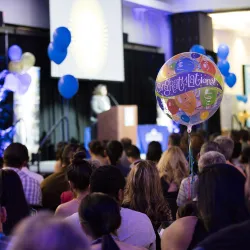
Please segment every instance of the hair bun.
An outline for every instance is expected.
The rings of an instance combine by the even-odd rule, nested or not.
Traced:
[[[71,159],[71,164],[81,164],[85,162],[86,154],[86,152],[82,151],[80,151],[76,153],[73,155],[72,161]]]

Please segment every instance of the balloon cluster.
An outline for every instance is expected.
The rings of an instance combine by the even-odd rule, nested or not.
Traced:
[[[226,84],[231,88],[236,84],[237,78],[235,74],[229,72],[230,68],[230,64],[227,59],[227,58],[229,54],[229,49],[228,45],[224,44],[220,44],[218,48],[218,50],[217,55],[219,60],[217,64],[217,65],[223,75],[225,79]]]
[[[67,50],[71,42],[71,34],[69,30],[65,27],[59,27],[54,31],[53,36],[53,42],[50,43],[48,47],[48,55],[51,61],[52,61],[59,65],[60,64],[64,61],[67,56]],[[78,80],[73,76],[69,74],[63,76],[59,79],[58,86],[58,90],[61,95],[62,96],[66,99],[70,99],[71,98],[77,93],[79,86]]]
[[[16,92],[20,95],[22,95],[26,93],[31,83],[31,76],[27,73],[26,73],[29,69],[35,65],[35,57],[32,53],[28,52],[22,53],[22,49],[17,45],[13,45],[9,48],[8,53],[8,54],[10,61],[8,67],[9,71],[8,74],[6,74],[4,82],[3,88],[10,91]]]
[[[49,44],[48,49],[48,55],[51,61],[52,61],[59,65],[60,64],[64,61],[67,55],[67,49],[71,42],[71,34],[69,30],[65,27],[59,27],[54,31],[53,36],[53,41]]]

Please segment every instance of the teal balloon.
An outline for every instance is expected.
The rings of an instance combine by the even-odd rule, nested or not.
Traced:
[[[228,45],[224,44],[220,44],[218,49],[217,56],[222,60],[226,60],[229,54],[229,49]]]
[[[59,65],[60,64],[64,61],[67,55],[67,49],[65,50],[61,50],[56,47],[53,43],[50,43],[48,47],[48,55],[49,59]]]
[[[196,44],[198,45],[193,45],[190,50],[190,52],[195,52],[201,54],[206,55],[206,52],[204,47],[200,45]]]
[[[220,60],[222,61],[219,61],[217,65],[223,76],[224,75],[225,77],[229,75],[229,72],[230,66],[229,62],[225,60]]]
[[[60,94],[66,99],[70,99],[78,92],[79,86],[78,80],[73,76],[71,75],[63,75],[65,76],[61,77],[58,83],[58,89]]]

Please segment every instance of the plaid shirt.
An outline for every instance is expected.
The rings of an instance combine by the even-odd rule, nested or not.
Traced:
[[[180,206],[185,205],[187,202],[191,201],[196,198],[197,194],[196,188],[198,179],[198,177],[199,176],[195,175],[192,184],[192,176],[190,176],[182,180],[179,190],[178,196],[176,201],[178,206]]]
[[[14,171],[18,174],[20,178],[22,183],[25,196],[27,201],[29,205],[42,205],[42,197],[40,185],[38,181],[34,179],[29,176],[24,172],[16,168],[6,167],[3,168],[14,170],[12,171]]]

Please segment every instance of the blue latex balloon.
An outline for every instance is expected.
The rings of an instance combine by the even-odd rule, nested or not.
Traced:
[[[61,64],[65,59],[67,55],[67,50],[60,50],[56,47],[55,46],[53,43],[50,43],[48,47],[48,55],[51,61],[55,62],[57,64]]]
[[[22,56],[22,49],[17,45],[13,45],[9,48],[8,53],[8,55],[11,61],[20,61]]]
[[[178,60],[175,66],[175,71],[176,73],[189,72],[193,71],[195,68],[195,66],[194,61],[189,58],[183,58],[179,60]]]
[[[220,61],[219,61],[217,65],[219,69],[221,72],[225,77],[229,75],[229,73],[230,65],[228,61],[224,60]]]
[[[199,53],[205,55],[206,55],[206,52],[203,46],[199,45],[193,45],[191,49],[190,48],[190,52],[194,52]]]
[[[58,83],[58,88],[59,92],[64,98],[69,99],[71,98],[77,93],[79,86],[78,80],[73,76],[71,75],[63,75],[65,76],[61,77]]]
[[[232,88],[235,84],[237,80],[236,75],[233,73],[229,73],[229,74],[226,78],[225,76],[225,81],[230,88]]]
[[[241,102],[247,103],[248,101],[248,97],[247,96],[237,95],[236,97],[238,101],[243,101]]]
[[[71,34],[69,30],[65,27],[59,27],[54,31],[53,36],[53,42],[57,48],[64,50],[66,50],[70,44],[71,42]]]
[[[220,45],[219,46],[217,54],[218,56],[221,60],[226,60],[228,56],[229,52],[229,48],[226,44],[222,44]]]

